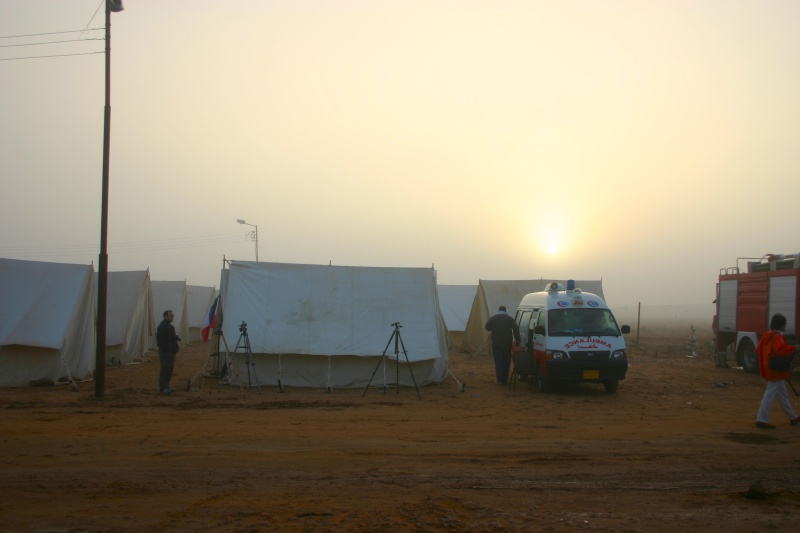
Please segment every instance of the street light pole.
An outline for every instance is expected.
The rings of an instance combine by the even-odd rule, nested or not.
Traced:
[[[255,248],[256,262],[258,262],[258,226],[256,225],[247,223],[244,219],[237,219],[237,223],[250,226],[255,228],[254,232],[250,232],[253,234],[255,243]]]
[[[122,0],[105,0],[105,94],[103,156],[101,206],[101,237],[98,267],[96,341],[95,374],[95,398],[99,399],[104,397],[106,345],[107,292],[108,264],[107,242],[108,224],[109,159],[110,149],[110,26],[111,12],[119,12],[123,10]]]

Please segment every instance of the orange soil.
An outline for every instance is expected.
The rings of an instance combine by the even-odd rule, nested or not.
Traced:
[[[795,531],[800,504],[800,427],[791,427],[776,403],[772,408],[776,430],[759,430],[753,424],[765,383],[757,376],[715,366],[708,339],[700,339],[699,357],[689,357],[684,336],[658,334],[630,344],[630,371],[615,395],[606,394],[597,384],[567,387],[546,395],[530,391],[523,382],[514,390],[494,384],[490,357],[450,352],[450,369],[466,385],[463,393],[453,379],[420,389],[421,401],[411,387],[388,392],[336,389],[245,390],[205,379],[202,390],[187,391],[185,385],[207,361],[205,345],[195,345],[179,353],[173,387],[183,389],[168,397],[156,393],[158,362],[106,368],[105,399],[94,399],[94,383],[82,383],[76,393],[67,387],[0,389],[2,474],[0,489],[0,530],[9,531],[435,531]],[[759,479],[766,490],[765,499],[745,499],[744,492]]]

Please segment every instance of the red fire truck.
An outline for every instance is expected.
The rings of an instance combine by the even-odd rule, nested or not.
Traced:
[[[768,254],[759,259],[739,258],[736,266],[721,269],[716,290],[716,312],[713,323],[716,352],[724,352],[732,346],[735,354],[737,365],[750,372],[759,372],[758,359],[755,350],[759,339],[768,329],[771,317],[778,312],[787,318],[785,336],[788,344],[797,344],[797,333],[800,328],[800,282],[800,253],[794,254]],[[742,261],[746,262],[746,270],[739,269]]]

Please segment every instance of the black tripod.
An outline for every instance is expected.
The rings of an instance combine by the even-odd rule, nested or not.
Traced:
[[[252,389],[250,368],[252,365],[252,376],[254,379],[260,395],[261,393],[260,385],[259,385],[255,367],[255,362],[252,355],[251,347],[247,331],[247,323],[243,321],[239,328],[240,334],[236,347],[230,358],[231,371],[233,370],[233,357],[239,352],[240,348],[244,350],[245,358],[245,365],[247,366],[248,382],[248,389]],[[230,376],[233,377],[233,371]],[[236,377],[238,381],[238,375]]]
[[[394,352],[396,363],[396,388],[398,394],[399,392],[399,361],[400,347],[402,347],[402,352],[405,358],[415,389],[420,400],[421,398],[413,373],[407,354],[407,352],[398,329],[402,327],[398,321],[390,325],[395,328],[371,377],[363,394],[362,398],[364,397],[379,367],[385,362],[386,354],[390,345],[394,338]],[[381,391],[386,392],[387,389],[385,376],[386,368],[384,363],[384,385]]]

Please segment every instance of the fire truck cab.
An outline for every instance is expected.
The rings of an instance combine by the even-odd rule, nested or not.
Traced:
[[[721,269],[716,289],[716,311],[712,327],[714,334],[715,349],[719,355],[730,349],[735,353],[736,364],[749,372],[759,372],[758,358],[755,349],[761,336],[767,331],[772,316],[777,313],[783,314],[787,320],[785,336],[788,343],[796,345],[798,326],[798,295],[800,271],[800,254],[768,254],[759,259],[751,260],[744,258],[737,259],[737,266]],[[739,261],[746,261],[746,269],[740,269]]]
[[[602,383],[607,393],[616,393],[620,380],[625,378],[628,367],[626,344],[622,334],[631,332],[629,326],[619,327],[614,315],[603,300],[598,295],[580,291],[570,279],[566,288],[560,283],[547,283],[544,291],[526,294],[519,305],[516,316],[524,352],[515,355],[528,358],[524,366],[533,372],[526,377],[535,379],[536,390],[546,393],[555,383],[579,382]]]

